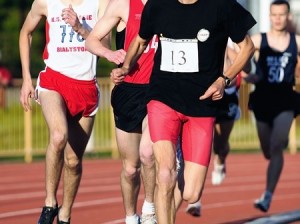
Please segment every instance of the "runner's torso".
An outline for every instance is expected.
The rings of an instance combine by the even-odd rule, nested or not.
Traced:
[[[116,41],[116,45],[118,49],[122,48],[126,51],[128,51],[129,46],[132,41],[138,33],[140,26],[141,16],[142,10],[143,12],[144,5],[141,0],[129,0],[130,3],[128,20],[126,26],[125,30],[121,31],[122,32],[117,32]],[[124,81],[129,83],[144,84],[148,84],[150,77],[153,65],[153,60],[154,56],[157,46],[157,39],[155,35],[154,37],[149,43],[146,49],[139,59],[135,68],[126,76]]]
[[[48,12],[46,23],[46,44],[43,56],[46,66],[69,77],[80,80],[91,80],[95,78],[96,74],[97,57],[86,50],[85,45],[85,40],[80,35],[73,31],[71,26],[63,21],[61,15],[62,10],[68,6],[64,5],[60,0],[47,0]],[[98,18],[99,0],[84,0],[79,6],[73,6],[75,12],[76,12],[80,22],[87,28],[91,30],[97,22]]]

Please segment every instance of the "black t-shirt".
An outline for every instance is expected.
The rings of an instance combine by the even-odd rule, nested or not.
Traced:
[[[241,42],[244,38],[247,32],[256,22],[253,18],[250,13],[234,0],[199,0],[193,4],[182,4],[177,0],[148,0],[143,11],[139,35],[144,39],[150,39],[153,35],[157,34],[159,38],[159,42],[154,61],[154,65],[150,83],[150,88],[147,96],[148,100],[154,99],[162,102],[182,113],[189,116],[215,116],[216,103],[209,99],[200,101],[199,98],[207,89],[223,72],[224,55],[228,37],[237,43]]]

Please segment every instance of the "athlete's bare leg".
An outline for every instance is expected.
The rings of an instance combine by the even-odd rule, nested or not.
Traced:
[[[174,191],[176,183],[177,178],[176,167],[176,157],[175,159],[176,153],[176,147],[172,142],[168,141],[161,140],[154,143],[153,146],[156,162],[156,180],[155,197],[155,201],[157,220],[158,223],[166,223],[170,224],[175,223],[175,216],[176,212],[174,196]]]
[[[155,179],[155,162],[153,150],[153,144],[151,140],[148,125],[148,116],[146,116],[143,122],[142,132],[142,136],[140,144],[140,157],[142,165],[142,170],[141,168],[145,194],[145,199],[147,202],[154,203],[154,199]]]
[[[131,216],[136,214],[136,207],[140,186],[140,164],[139,149],[139,145],[141,137],[141,133],[129,133],[116,128],[116,133],[117,143],[120,154],[122,161],[121,184],[121,189],[123,198],[123,202],[126,216]]]
[[[48,206],[55,207],[57,203],[56,194],[59,184],[62,168],[64,164],[64,171],[63,200],[59,215],[61,221],[68,221],[71,216],[71,210],[77,193],[81,178],[82,172],[82,158],[93,127],[94,117],[82,118],[81,119],[77,117],[67,119],[65,104],[63,100],[59,94],[53,91],[45,91],[40,93],[39,100],[40,98],[43,113],[49,129],[50,137],[49,143],[46,154],[46,196],[45,205]]]
[[[41,103],[41,108],[47,124],[49,132],[49,143],[47,147],[46,154],[46,173],[45,178],[46,191],[45,206],[56,207],[57,203],[56,193],[58,188],[61,175],[61,171],[63,166],[63,152],[65,147],[67,143],[67,137],[68,133],[67,129],[66,110],[64,101],[58,93],[53,91],[44,91],[39,94],[39,99]]]
[[[71,216],[71,211],[80,183],[82,175],[82,161],[84,152],[92,131],[93,126],[94,122],[94,117],[82,117],[79,121],[76,117],[69,120],[69,136],[67,145],[65,149],[64,156],[64,177],[63,198],[63,202],[59,212],[59,220],[67,222]]]
[[[188,161],[184,161],[185,165],[184,170],[184,183],[183,200],[187,201],[189,203],[193,203],[197,202],[200,198],[202,194],[208,167],[192,162]]]

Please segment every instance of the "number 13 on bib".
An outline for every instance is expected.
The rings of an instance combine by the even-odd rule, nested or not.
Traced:
[[[173,39],[162,37],[160,37],[162,50],[160,70],[170,72],[175,72],[190,73],[199,71],[198,60],[198,39]]]

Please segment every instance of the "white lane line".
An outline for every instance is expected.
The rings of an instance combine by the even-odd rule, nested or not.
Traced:
[[[8,194],[4,195],[0,195],[0,201],[4,201],[18,199],[24,199],[28,198],[30,199],[36,197],[34,198],[40,197],[44,197],[45,193],[44,191],[40,191],[38,192],[33,192]],[[83,187],[79,189],[79,193],[86,193],[101,192],[120,191],[120,186],[119,184],[117,185],[100,186],[90,187]],[[58,190],[58,195],[61,195],[62,193],[62,189]]]
[[[122,197],[116,197],[112,198],[102,199],[97,200],[80,202],[75,202],[74,207],[74,208],[91,207],[89,206],[102,205],[118,203],[122,203]],[[222,207],[234,206],[238,205],[242,205],[246,204],[253,203],[253,200],[236,200],[234,201],[219,203],[206,204],[203,206],[203,210],[212,209]],[[1,213],[0,214],[0,219],[18,216],[33,214],[37,214],[40,213],[41,209],[28,209],[26,210],[20,210],[11,212]],[[292,194],[288,195],[282,195],[274,197],[274,201],[284,200],[291,199],[300,198],[300,194]],[[140,194],[139,200],[141,200],[145,196],[141,195]],[[179,210],[184,212],[184,207]],[[117,220],[113,220],[113,222],[115,221]],[[117,221],[118,222],[119,218]]]
[[[260,190],[262,187],[263,183],[259,184],[252,184],[232,186],[212,187],[214,186],[206,187],[205,190],[205,194],[225,193],[230,192],[238,192],[250,190]],[[43,191],[39,191],[37,192],[16,193],[0,195],[0,201],[16,200],[23,199],[30,199],[35,198],[44,197],[45,192]],[[101,186],[85,187],[81,187],[79,190],[79,194],[86,193],[108,192],[120,191],[120,186],[121,185],[118,184],[114,185]],[[294,188],[299,189],[300,187],[300,182],[295,182],[289,181],[291,182],[281,182],[280,185],[280,189],[292,189]],[[58,192],[58,196],[62,194],[61,188]]]
[[[117,203],[121,203],[122,201],[122,197],[114,197],[116,198],[111,198],[95,200],[91,201],[79,202],[74,203],[74,208],[79,208],[92,206],[99,205],[110,204]],[[0,213],[0,219],[18,216],[33,214],[37,214],[41,212],[41,209],[39,208],[35,208],[37,209],[31,209],[14,211],[10,212],[2,213]]]

